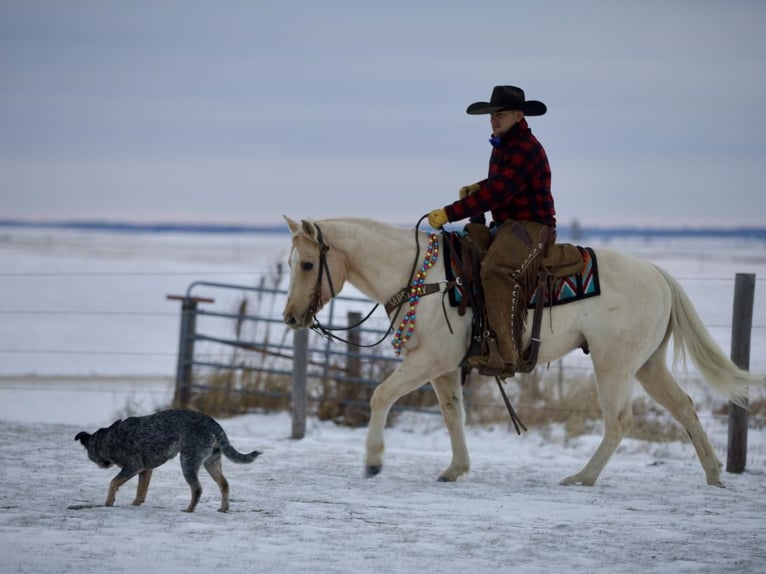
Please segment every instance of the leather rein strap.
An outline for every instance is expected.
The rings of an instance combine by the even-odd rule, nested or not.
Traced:
[[[321,297],[322,281],[324,273],[326,272],[331,295],[333,299],[336,295],[328,265],[326,255],[330,248],[330,246],[324,242],[323,235],[321,229],[318,225],[314,224],[317,231],[317,238],[319,249],[320,262],[317,282],[314,294],[308,310],[315,316],[321,304]]]
[[[321,304],[321,293],[323,277],[326,273],[332,299],[336,295],[326,255],[331,247],[324,241],[321,229],[316,223],[314,223],[317,233],[317,238],[319,249],[319,255],[320,259],[318,277],[316,286],[309,309],[314,319],[310,329],[330,339],[334,339],[346,343],[351,342],[332,333],[332,331],[348,331],[357,327],[366,321],[378,307],[377,303],[366,316],[355,324],[345,327],[328,328],[321,324],[315,316],[318,311]],[[357,345],[361,347],[375,346],[381,342],[379,341],[373,345]],[[381,340],[382,341],[388,335],[388,331]]]
[[[384,307],[388,315],[396,311],[385,334],[377,342],[370,344],[361,344],[349,341],[333,333],[333,331],[349,331],[358,327],[368,320],[380,304],[376,303],[366,316],[353,325],[345,327],[326,327],[319,322],[316,315],[321,305],[321,293],[323,277],[326,273],[332,299],[336,296],[326,255],[331,247],[324,241],[321,229],[318,224],[314,223],[316,229],[320,260],[318,277],[316,286],[309,309],[315,320],[310,329],[329,339],[333,339],[348,344],[363,348],[370,348],[379,345],[392,332],[400,310],[409,297],[410,286],[404,287],[387,302]],[[418,221],[415,229],[417,250],[412,272],[410,274],[410,283],[420,255],[420,247],[418,237],[418,228],[424,217]],[[440,288],[439,283],[430,283],[422,286],[423,291],[421,296],[438,292]]]

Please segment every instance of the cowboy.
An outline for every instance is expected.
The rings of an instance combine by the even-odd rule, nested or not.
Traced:
[[[429,213],[429,224],[437,230],[447,223],[467,218],[484,223],[484,213],[490,210],[493,220],[490,226],[494,238],[481,265],[480,275],[485,296],[487,333],[485,351],[480,357],[470,357],[467,363],[485,374],[512,373],[519,365],[521,354],[521,340],[527,313],[527,304],[536,283],[544,255],[549,245],[555,241],[555,212],[551,189],[551,174],[546,152],[529,128],[525,116],[540,116],[547,112],[546,104],[535,100],[526,100],[524,90],[514,86],[495,86],[489,102],[475,102],[465,110],[472,115],[490,114],[492,131],[488,178],[460,189],[458,201]]]

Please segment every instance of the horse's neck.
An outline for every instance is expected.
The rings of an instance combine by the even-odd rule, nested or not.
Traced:
[[[361,292],[375,301],[384,303],[408,282],[416,253],[415,236],[413,231],[372,221],[360,220],[331,220],[322,225],[322,229],[327,228],[326,234],[328,244],[342,251],[346,257],[348,281]],[[428,240],[424,234],[420,234],[420,253],[424,256]]]

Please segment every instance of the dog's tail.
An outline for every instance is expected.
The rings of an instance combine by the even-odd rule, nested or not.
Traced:
[[[236,463],[244,464],[252,462],[262,453],[258,451],[253,451],[247,454],[239,452],[231,445],[225,433],[222,429],[218,439],[221,451],[227,458]]]

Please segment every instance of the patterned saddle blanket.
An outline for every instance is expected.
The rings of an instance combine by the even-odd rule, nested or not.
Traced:
[[[551,276],[546,289],[544,302],[545,306],[556,306],[600,295],[600,287],[597,258],[592,248],[577,246],[570,244],[554,244],[542,264]],[[463,257],[461,235],[453,231],[453,237],[448,241],[443,241],[445,254],[447,280],[452,281],[464,275],[460,268],[472,264]],[[449,290],[450,306],[459,307],[463,296],[460,285]],[[536,306],[536,295],[534,291],[528,303],[529,308]],[[478,272],[473,272],[474,277],[478,277]]]
[[[581,271],[564,276],[555,278],[549,283],[549,287],[545,292],[544,305],[547,306],[564,304],[599,295],[601,293],[599,280],[597,258],[592,248],[577,246],[583,259],[583,266]],[[528,305],[532,309],[536,303],[536,293],[533,293]]]

